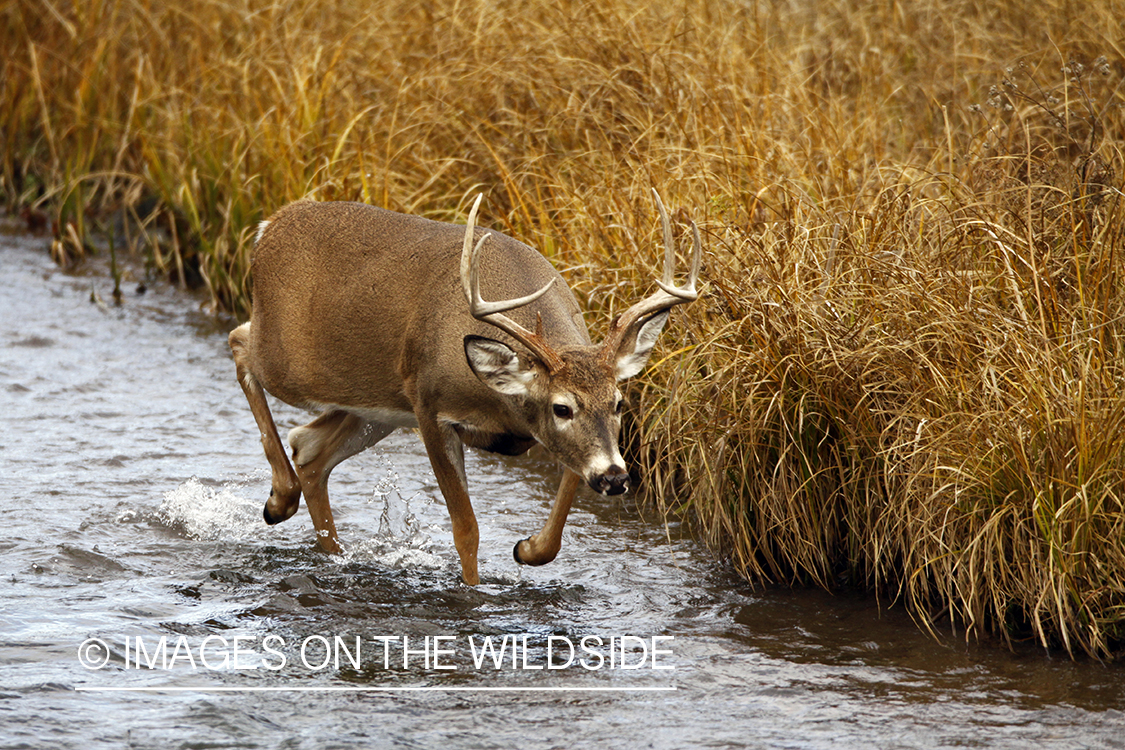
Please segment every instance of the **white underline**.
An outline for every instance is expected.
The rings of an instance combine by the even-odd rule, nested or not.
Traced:
[[[74,689],[80,692],[347,692],[522,692],[530,693],[541,692],[668,692],[678,690],[675,686],[610,687],[600,686],[581,687],[577,686],[519,687],[515,686],[493,687],[447,686],[353,686],[297,687],[269,686],[260,687],[248,686],[204,686],[190,687],[178,686],[156,687],[123,687],[101,686],[86,687],[80,686]]]

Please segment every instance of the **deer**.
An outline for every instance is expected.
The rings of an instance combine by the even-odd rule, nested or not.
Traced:
[[[237,376],[257,425],[271,472],[271,490],[262,514],[269,525],[292,518],[303,495],[322,551],[339,555],[341,548],[327,492],[329,475],[340,462],[372,446],[400,427],[418,430],[449,515],[464,584],[478,586],[479,529],[467,489],[464,446],[504,455],[521,455],[538,443],[563,466],[563,476],[542,530],[516,543],[512,556],[521,565],[543,565],[556,559],[572,500],[583,482],[602,496],[625,493],[631,480],[618,445],[624,399],[618,384],[642,371],[673,307],[696,300],[701,248],[699,230],[692,221],[693,246],[689,279],[681,287],[673,284],[676,247],[665,205],[653,189],[662,224],[665,249],[663,273],[655,291],[614,318],[601,345],[593,345],[576,297],[550,262],[535,249],[500,232],[475,227],[481,195],[477,195],[464,227],[360,203],[301,200],[287,205],[259,225],[251,254],[251,318],[228,334]],[[265,395],[319,414],[311,422],[289,430],[290,464]]]

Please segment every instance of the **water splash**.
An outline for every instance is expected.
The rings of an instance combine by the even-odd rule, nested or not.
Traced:
[[[386,542],[421,548],[431,546],[432,540],[421,531],[420,524],[410,508],[410,499],[404,498],[396,488],[381,493],[384,505],[380,518],[377,538]]]
[[[192,477],[174,489],[166,492],[155,516],[159,522],[191,538],[208,541],[223,540],[240,541],[248,539],[276,538],[277,534],[262,521],[262,501],[246,497],[245,489],[251,481],[231,482],[218,487],[205,486],[197,477]]]
[[[433,552],[434,540],[422,530],[420,522],[411,510],[411,501],[418,498],[418,494],[407,497],[402,494],[399,475],[394,465],[386,455],[378,452],[377,456],[383,470],[369,499],[369,503],[382,502],[378,530],[372,538],[348,545],[344,552],[344,559],[350,561],[375,561],[392,568],[401,569],[421,568],[426,569],[444,569],[447,562]]]

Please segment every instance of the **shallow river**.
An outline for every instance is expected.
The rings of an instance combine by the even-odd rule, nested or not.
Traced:
[[[903,614],[862,597],[750,589],[677,528],[639,517],[630,499],[579,494],[558,561],[541,568],[518,568],[509,552],[516,540],[537,531],[546,516],[559,471],[546,458],[468,456],[470,488],[481,526],[481,586],[462,586],[446,514],[418,437],[403,431],[335,470],[331,492],[345,554],[335,559],[316,552],[306,512],[274,528],[260,520],[270,482],[254,423],[237,383],[225,339],[229,324],[199,311],[199,301],[155,283],[142,296],[130,282],[123,307],[112,306],[109,283],[93,264],[75,275],[53,267],[43,240],[7,233],[0,240],[0,499],[5,519],[0,558],[0,748],[56,748],[691,748],[1117,748],[1125,737],[1125,669],[1028,649],[1012,653],[991,645],[927,637]],[[274,411],[283,430],[307,417],[281,406]]]

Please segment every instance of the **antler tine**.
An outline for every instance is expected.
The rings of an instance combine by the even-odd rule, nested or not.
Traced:
[[[696,223],[691,221],[693,236],[693,252],[690,272],[687,284],[682,287],[672,286],[675,256],[675,245],[672,234],[670,221],[664,205],[657,191],[654,187],[652,190],[661,218],[665,248],[665,259],[662,279],[656,282],[659,287],[668,294],[681,299],[685,302],[694,301],[699,296],[695,287],[701,260],[701,239]]]
[[[507,333],[541,359],[551,372],[556,372],[564,365],[562,360],[537,332],[532,332],[502,313],[529,304],[544,295],[556,283],[554,278],[537,291],[519,298],[493,302],[484,301],[480,293],[479,270],[480,251],[492,235],[486,234],[473,246],[473,238],[477,210],[484,195],[480,194],[471,208],[467,222],[460,263],[460,273],[463,287],[472,317],[492,325]]]
[[[662,279],[656,281],[659,290],[629,308],[614,320],[603,344],[602,356],[611,359],[616,356],[617,351],[632,328],[641,321],[677,305],[693,301],[698,298],[696,284],[701,263],[702,245],[697,225],[692,220],[693,242],[693,252],[688,282],[679,288],[672,284],[675,260],[675,245],[667,212],[657,190],[652,190],[660,214],[665,244],[665,258]]]
[[[665,253],[662,280],[663,284],[671,285],[673,278],[673,268],[675,256],[675,248],[670,220],[663,202],[656,188],[651,189],[658,209],[661,220]]]

